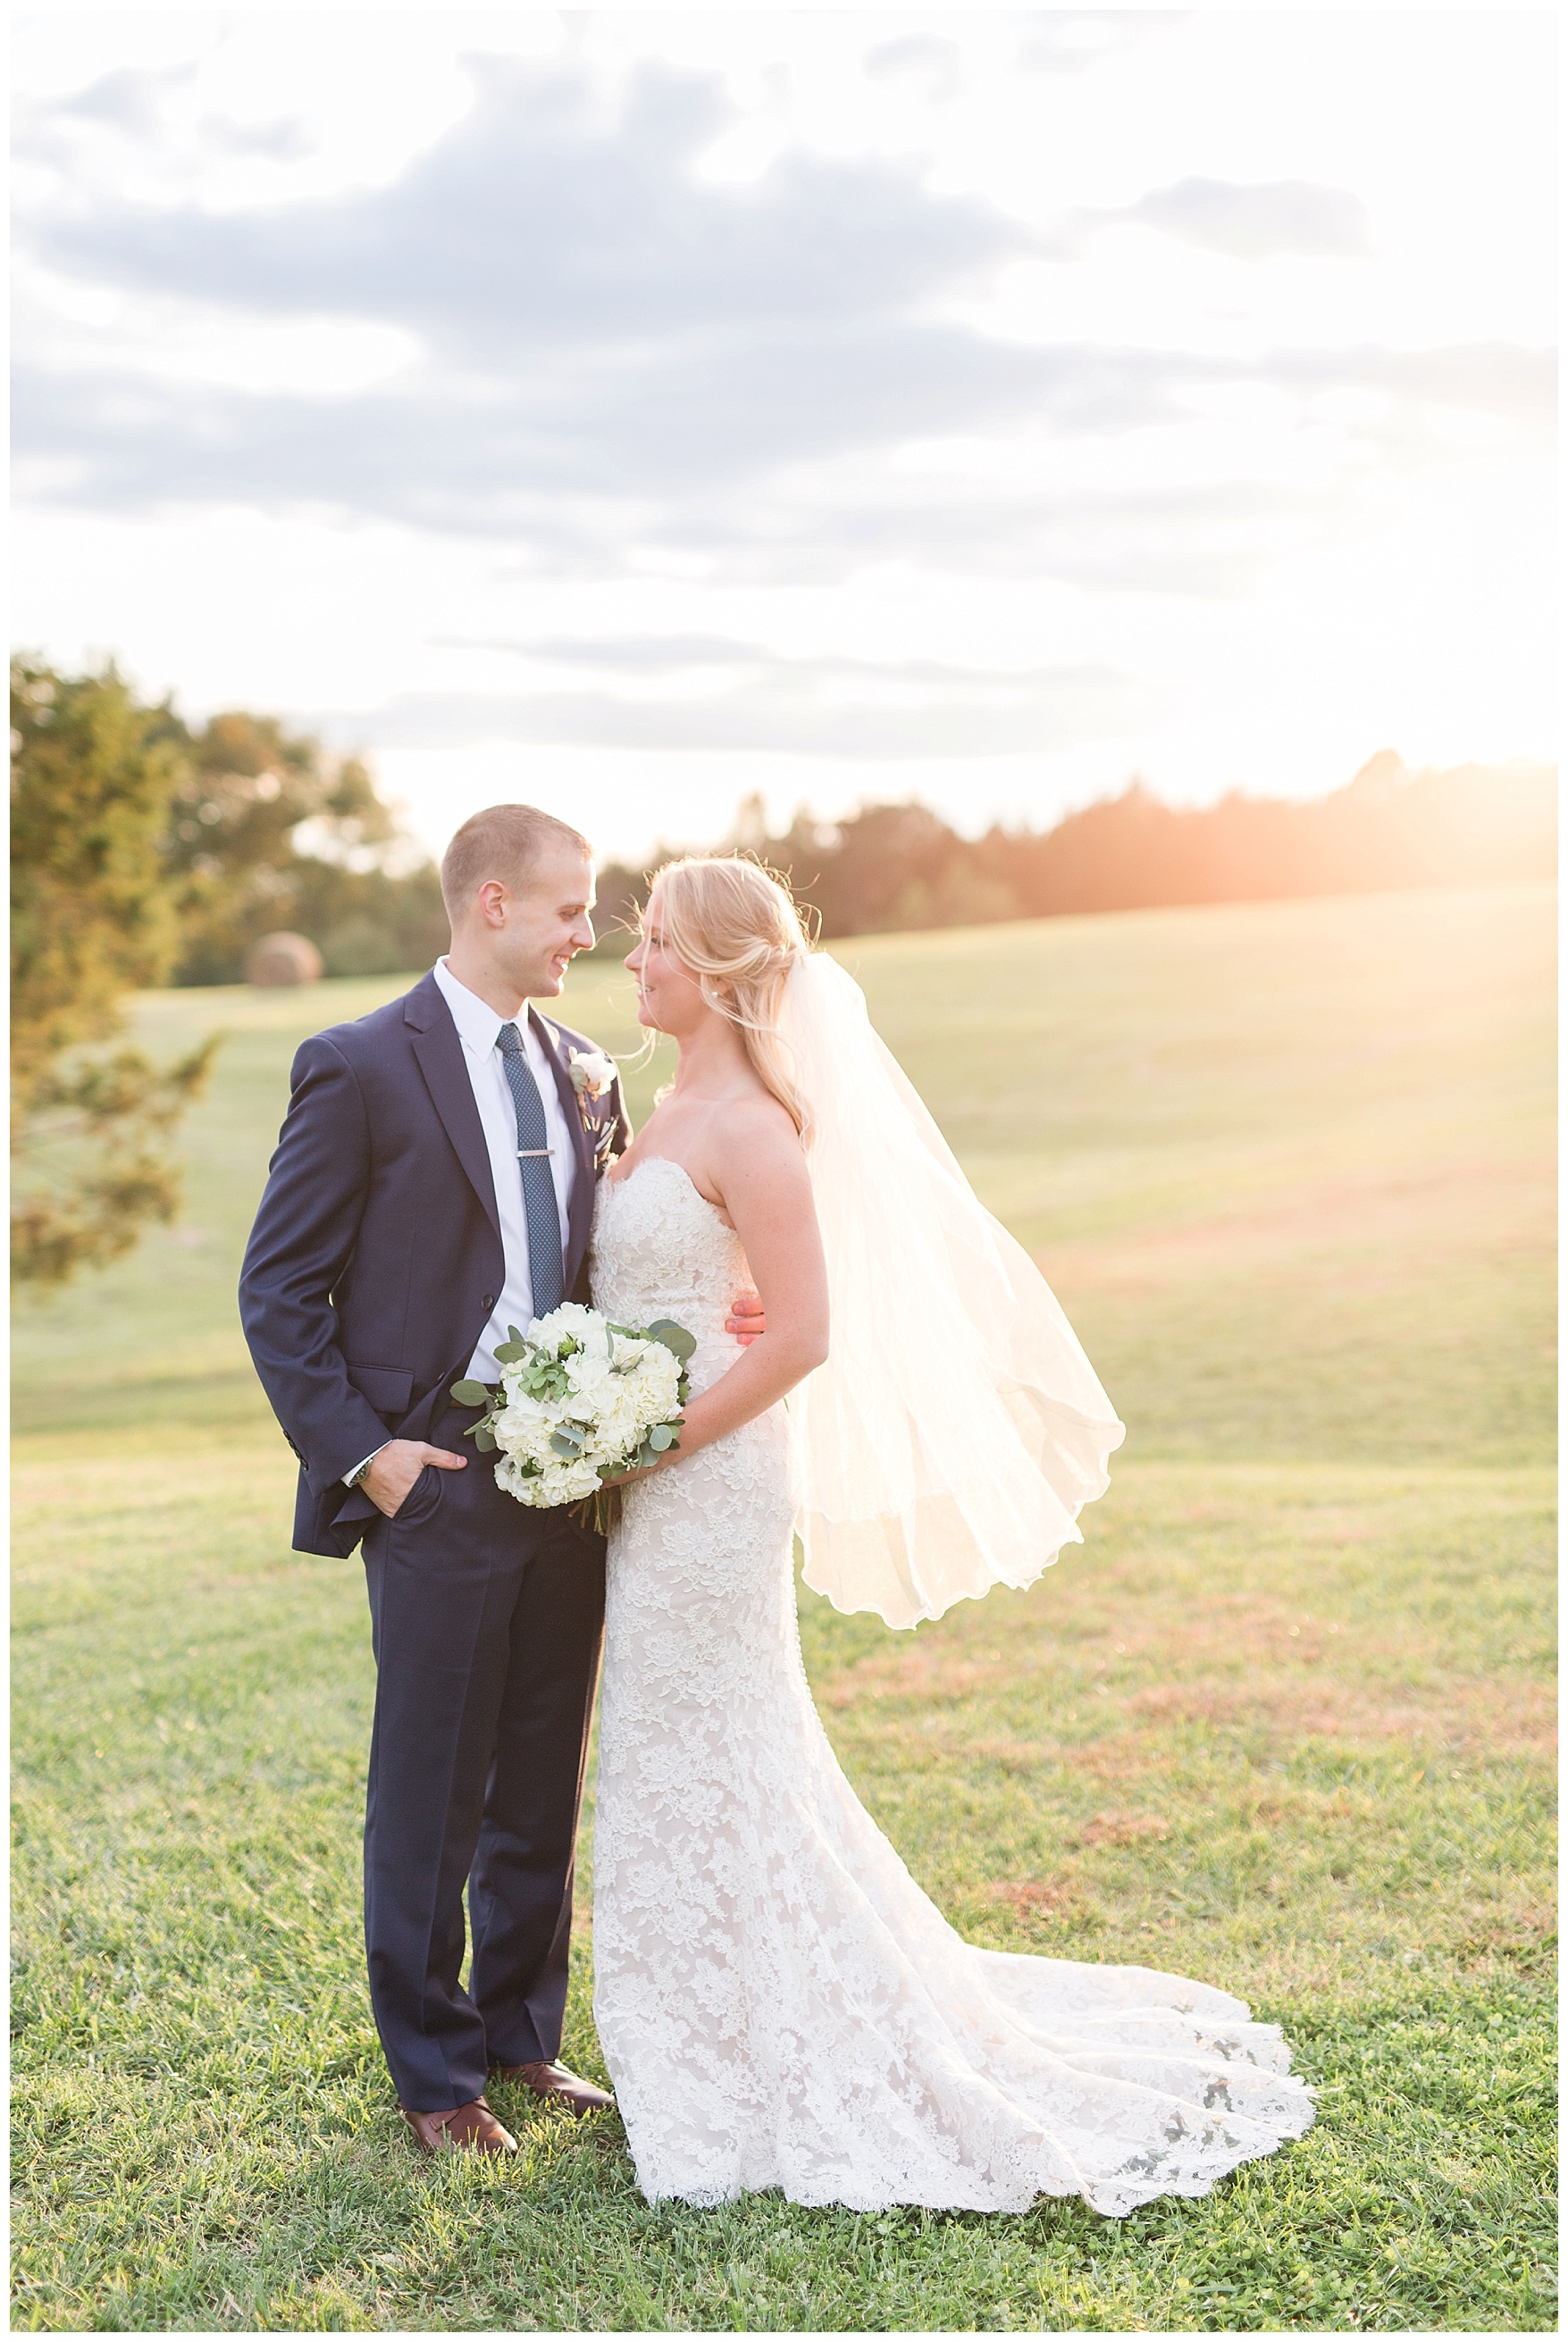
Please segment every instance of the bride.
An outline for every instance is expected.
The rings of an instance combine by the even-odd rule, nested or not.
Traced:
[[[1071,1328],[1033,1264],[976,1200],[927,1112],[873,1031],[858,987],[807,941],[785,888],[744,859],[693,857],[661,870],[633,954],[642,1021],[679,1043],[675,1084],[600,1189],[593,1249],[594,1303],[621,1323],[674,1318],[697,1337],[679,1452],[627,1485],[610,1548],[594,1871],[595,2018],[644,2195],[706,2206],[769,2187],[801,2204],[1022,2211],[1044,2193],[1119,2216],[1160,2195],[1193,2195],[1308,2127],[1313,2109],[1278,2034],[1221,1989],[1146,1969],[1024,1957],[970,1947],[946,1924],[854,1796],[815,1713],[800,1655],[791,1547],[798,1526],[808,1582],[836,1603],[907,1627],[998,1583],[1027,1586],[1078,1533],[1076,1513],[1108,1486],[1105,1459],[1124,1434]],[[764,1298],[767,1332],[746,1347],[723,1330],[734,1292],[749,1282]]]

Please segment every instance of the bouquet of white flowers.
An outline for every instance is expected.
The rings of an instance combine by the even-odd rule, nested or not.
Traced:
[[[470,1432],[481,1452],[500,1452],[494,1473],[497,1486],[523,1504],[544,1508],[593,1499],[596,1526],[605,1526],[609,1496],[602,1491],[603,1477],[646,1468],[678,1444],[680,1413],[690,1391],[685,1366],[696,1346],[693,1335],[669,1320],[642,1329],[615,1325],[591,1308],[566,1302],[536,1322],[527,1337],[509,1326],[509,1340],[494,1353],[503,1373],[499,1391],[468,1378],[451,1386],[455,1401],[488,1408]]]

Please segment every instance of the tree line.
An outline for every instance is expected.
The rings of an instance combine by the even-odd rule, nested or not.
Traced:
[[[236,982],[262,935],[289,929],[316,945],[328,976],[373,976],[427,968],[448,941],[435,865],[400,833],[360,759],[334,757],[274,717],[231,710],[192,727],[168,701],[143,703],[113,667],[71,676],[27,655],[12,661],[13,1276],[45,1287],[128,1250],[147,1221],[173,1218],[180,1190],[168,1144],[178,1117],[206,1080],[215,1041],[161,1068],[125,1041],[125,1000],[136,988]],[[1556,870],[1555,774],[1528,762],[1412,773],[1386,751],[1332,796],[1300,803],[1231,794],[1207,808],[1171,808],[1138,783],[1041,831],[997,827],[968,840],[919,803],[874,805],[831,825],[801,811],[784,832],[770,834],[760,797],[743,803],[728,845],[754,854],[787,876],[827,937],[1140,907],[1548,876]],[[599,869],[600,953],[623,953],[646,891],[647,872],[614,861]]]
[[[803,812],[784,833],[769,835],[760,796],[744,804],[731,842],[755,853],[789,878],[796,896],[815,909],[824,937],[1161,906],[1540,878],[1555,876],[1557,843],[1555,769],[1526,760],[1413,772],[1387,750],[1377,755],[1344,786],[1323,797],[1294,802],[1232,793],[1206,807],[1171,807],[1136,781],[1117,796],[1068,815],[1047,831],[999,827],[967,840],[920,804],[872,806],[839,823],[820,824]],[[613,924],[629,922],[646,893],[644,874],[614,863],[599,870],[599,901]]]

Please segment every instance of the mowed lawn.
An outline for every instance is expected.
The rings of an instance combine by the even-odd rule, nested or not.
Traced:
[[[1159,2202],[1121,2224],[1049,2200],[1024,2217],[808,2212],[767,2196],[713,2213],[642,2203],[614,2119],[574,2127],[496,2093],[525,2150],[514,2162],[420,2161],[395,2114],[361,1977],[358,1827],[373,1682],[360,1569],[289,1552],[292,1462],[251,1378],[234,1317],[233,1280],[299,1036],[401,990],[393,981],[155,996],[140,1021],[160,1049],[219,1026],[229,1033],[211,1096],[190,1120],[188,1210],[125,1265],[19,1316],[16,1636],[16,2323],[39,2328],[1433,2330],[1551,2328],[1553,1067],[1553,895],[1513,888],[1144,914],[859,941],[840,949],[988,1202],[1038,1252],[1131,1429],[1109,1496],[1043,1583],[900,1636],[802,1597],[812,1680],[850,1777],[941,1907],[977,1942],[1052,1955],[1149,1963],[1234,1987],[1287,2029],[1322,2108],[1310,2137],[1195,2202]],[[618,1049],[635,1038],[627,979],[600,962],[575,972],[565,1013]],[[595,2074],[586,1891],[566,2054]],[[667,1059],[631,1080],[642,1113]]]

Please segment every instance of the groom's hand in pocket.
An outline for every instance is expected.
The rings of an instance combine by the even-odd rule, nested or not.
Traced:
[[[376,1453],[361,1485],[384,1516],[394,1518],[426,1465],[444,1470],[464,1470],[468,1458],[422,1441],[392,1439]]]
[[[749,1291],[735,1296],[731,1314],[725,1322],[725,1329],[736,1336],[744,1347],[767,1331],[762,1301],[757,1294]]]

